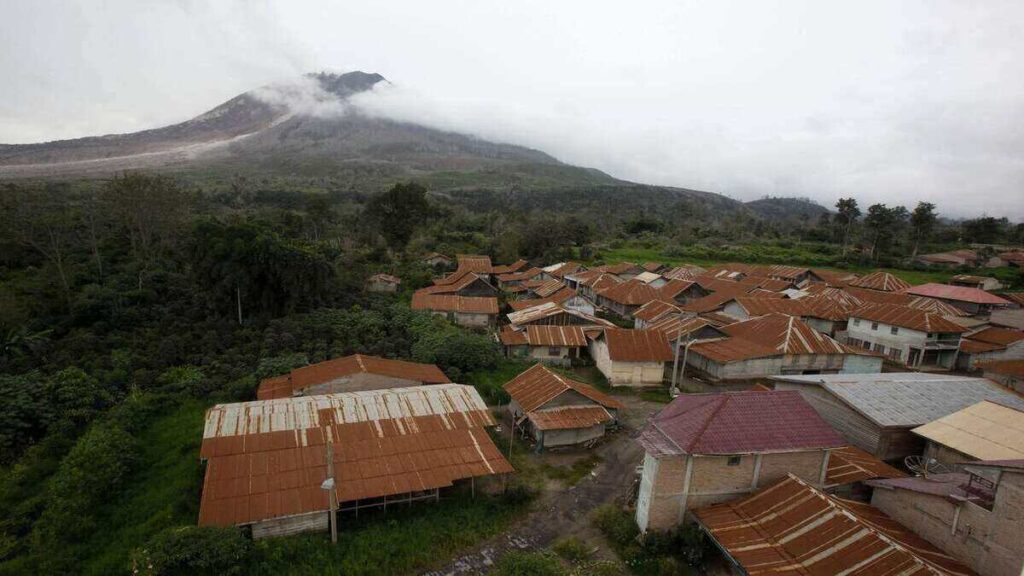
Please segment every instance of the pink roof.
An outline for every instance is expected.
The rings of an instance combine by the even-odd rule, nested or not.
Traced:
[[[980,304],[1001,305],[1012,305],[1009,301],[980,289],[969,287],[932,283],[906,288],[905,293],[922,296]]]
[[[846,441],[819,416],[797,391],[771,391],[730,392],[715,394],[683,394],[652,419],[639,438],[640,442],[651,455],[693,454],[731,454],[833,448],[847,445]]]

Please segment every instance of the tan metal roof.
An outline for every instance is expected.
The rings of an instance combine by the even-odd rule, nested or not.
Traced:
[[[519,326],[541,321],[559,315],[564,315],[577,319],[579,325],[614,326],[609,321],[578,311],[566,308],[555,302],[546,302],[539,305],[509,313],[507,317],[510,323]]]
[[[327,442],[332,443],[337,499],[342,502],[446,487],[459,479],[513,471],[484,429],[495,422],[474,387],[455,384],[439,385],[291,398],[213,406],[207,413],[200,456],[208,461],[200,507],[199,524],[226,526],[328,510],[328,495],[320,487],[327,475]]]
[[[512,399],[516,401],[525,412],[531,412],[541,409],[546,404],[565,392],[572,390],[601,406],[608,408],[620,409],[624,406],[615,399],[591,386],[564,376],[549,369],[541,364],[537,364],[518,375],[503,386]]]
[[[750,574],[796,574],[810,576],[844,576],[911,575],[971,575],[972,571],[955,559],[870,505],[830,496],[790,474],[787,478],[744,498],[698,509],[693,512],[701,525],[724,550]]]
[[[605,330],[604,335],[608,348],[610,359],[614,361],[633,362],[660,362],[672,360],[674,356],[668,340],[663,332],[652,330],[642,330],[610,328]]]
[[[889,465],[863,450],[854,446],[847,446],[830,451],[826,479],[826,486],[832,486],[843,485],[875,478],[888,478],[905,477],[907,474]]]
[[[1024,412],[1007,406],[986,400],[979,402],[968,407],[913,429],[918,435],[980,460],[1024,459]]]

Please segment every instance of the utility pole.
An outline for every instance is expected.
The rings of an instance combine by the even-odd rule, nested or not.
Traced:
[[[679,350],[682,334],[682,330],[680,325],[674,349],[674,360],[673,364],[671,385],[670,392],[670,397],[678,391],[677,386],[677,377],[679,358]]]
[[[327,491],[329,496],[329,519],[332,543],[337,543],[337,518],[336,513],[337,507],[337,501],[336,484],[334,476],[333,451],[333,439],[329,434],[326,445],[327,473],[327,477],[322,484],[321,488]]]
[[[240,290],[240,285],[236,285],[236,294],[237,306],[238,322],[241,326],[243,322],[242,312],[242,308]]]

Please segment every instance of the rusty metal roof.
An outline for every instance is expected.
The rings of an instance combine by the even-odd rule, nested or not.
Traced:
[[[663,332],[652,330],[644,330],[613,328],[605,329],[603,336],[607,344],[611,361],[634,362],[662,362],[672,360],[674,356],[668,340]]]
[[[888,272],[880,271],[876,271],[848,283],[850,286],[886,292],[901,292],[912,286],[909,283],[899,278]]]
[[[696,285],[701,294],[705,293],[704,289],[697,284],[696,282],[676,279],[670,279],[666,284],[657,289],[662,297],[670,300],[675,299],[678,295],[691,289]]]
[[[638,439],[647,452],[655,456],[686,454],[735,454],[824,449],[844,446],[847,442],[826,423],[797,391],[769,390],[680,395],[653,418]]]
[[[436,280],[434,285],[423,288],[416,292],[427,294],[456,294],[476,283],[482,283],[492,290],[495,295],[498,292],[485,277],[473,272],[468,272],[457,273],[445,278]]]
[[[680,338],[686,340],[691,339],[691,335],[701,331],[709,332],[716,337],[726,337],[725,333],[718,329],[714,323],[707,319],[700,317],[686,317],[678,315],[666,316],[647,326],[647,329],[654,330],[664,333],[669,342],[673,342]]]
[[[490,271],[493,274],[505,274],[520,271],[528,266],[528,261],[520,259],[513,263],[506,265],[494,265]]]
[[[976,354],[989,352],[1006,349],[1005,345],[983,342],[974,340],[967,338],[963,338],[960,343],[959,352],[962,354]]]
[[[1005,346],[1019,341],[1024,340],[1024,331],[993,327],[987,327],[979,331],[969,334],[967,337],[973,340]]]
[[[497,275],[498,282],[508,282],[529,280],[544,274],[544,270],[534,267],[523,271],[520,271]]]
[[[731,338],[727,337],[722,339],[701,341],[690,346],[690,352],[717,362],[723,363],[775,356],[783,354],[772,348],[738,338]]]
[[[966,566],[870,505],[830,496],[791,475],[745,498],[697,509],[693,512],[699,523],[729,556],[749,574],[796,574],[812,576],[831,576],[842,574],[848,576],[907,575],[970,575],[975,574]]]
[[[1014,292],[1010,293],[1004,293],[1000,295],[1007,300],[1020,306],[1024,306],[1024,292]]]
[[[873,303],[880,304],[891,304],[908,306],[914,298],[910,295],[899,292],[885,292],[851,286],[847,286],[843,290],[860,301],[865,304]]]
[[[653,300],[638,308],[632,315],[635,319],[640,319],[647,322],[652,322],[668,314],[678,314],[683,311],[677,304],[663,300]]]
[[[549,319],[554,316],[564,315],[578,319],[578,325],[613,326],[612,323],[580,311],[566,308],[555,302],[546,302],[539,305],[508,313],[507,317],[510,323],[517,326],[521,326]]]
[[[367,373],[430,384],[451,382],[448,378],[436,365],[389,359],[358,354],[329,360],[294,369],[287,375],[269,378],[261,382],[256,396],[260,400],[291,397],[297,391],[358,373]]]
[[[986,305],[1009,306],[1010,302],[986,291],[977,288],[934,283],[928,283],[917,286],[909,287],[903,291],[908,294],[961,302]]]
[[[472,297],[444,294],[431,294],[417,291],[412,295],[411,308],[415,310],[432,310],[436,311],[470,313],[497,315],[499,311],[497,297]]]
[[[523,345],[547,347],[586,347],[588,342],[582,327],[573,325],[566,326],[556,325],[528,325],[523,328],[517,329],[510,327],[503,329],[500,335],[501,342],[506,345]]]
[[[989,372],[1019,378],[1024,378],[1024,360],[1002,360],[1000,361],[993,361],[982,363],[977,366],[985,372]]]
[[[673,268],[672,268],[662,273],[662,276],[668,279],[675,279],[689,281],[693,281],[700,276],[707,272],[705,269],[694,265],[685,265]]]
[[[808,316],[811,308],[806,302],[806,298],[797,300],[782,298],[768,298],[760,297],[744,296],[735,298],[736,303],[747,312],[748,316],[761,316],[774,313],[795,316]]]
[[[881,304],[868,304],[852,311],[849,317],[857,318],[920,331],[928,333],[961,333],[967,331],[966,328],[942,316],[921,310],[904,306]]]
[[[895,478],[908,476],[904,472],[889,465],[863,450],[854,446],[847,446],[830,451],[828,466],[826,476],[826,486],[834,486],[852,483],[877,478]]]
[[[337,496],[342,502],[451,486],[454,480],[513,471],[484,429],[495,423],[479,394],[470,385],[444,384],[419,387],[301,397],[213,406],[207,413],[200,456],[208,461],[200,507],[199,524],[224,526],[246,524],[268,519],[328,510],[328,496],[319,486],[326,477],[326,443],[332,442]]]
[[[659,291],[643,281],[635,279],[613,285],[599,291],[598,295],[614,302],[626,305],[641,305],[660,297]]]
[[[781,314],[770,314],[761,317],[725,326],[722,330],[734,337],[761,345],[787,355],[816,354],[847,354],[851,351],[832,338],[815,330],[798,318]]]
[[[541,364],[537,364],[518,375],[503,386],[510,396],[514,400],[527,412],[539,410],[546,404],[565,392],[572,390],[594,402],[607,408],[620,409],[624,406],[617,400],[593,387],[555,372]]]
[[[857,274],[843,271],[830,270],[817,268],[812,268],[811,272],[830,286],[836,287],[845,285],[852,281],[856,280],[859,276]]]
[[[553,430],[585,428],[609,422],[613,419],[609,412],[602,406],[594,405],[590,406],[566,406],[527,412],[526,416],[538,430]]]
[[[479,255],[459,254],[456,256],[458,264],[458,269],[463,270],[468,270],[476,272],[490,273],[492,267],[492,263],[490,257],[485,255]]]
[[[577,295],[576,291],[568,287],[564,287],[547,297],[541,298],[512,300],[508,302],[513,311],[518,311],[549,303],[560,304]]]
[[[911,299],[907,306],[914,308],[948,317],[970,317],[969,313],[955,306],[934,298],[918,296]]]

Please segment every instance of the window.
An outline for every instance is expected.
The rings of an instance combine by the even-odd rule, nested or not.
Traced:
[[[898,327],[894,327],[896,326],[890,328],[890,333],[893,335],[897,335],[898,333]]]
[[[878,329],[878,324],[877,322],[873,322],[871,327],[871,331],[872,329],[874,331]]]
[[[868,350],[870,350],[871,346],[871,343],[868,341],[863,341],[862,344],[863,349]]]
[[[858,318],[854,318],[853,322],[854,326],[859,326],[860,324],[860,319]]]
[[[561,348],[559,347],[549,347],[548,350],[548,355],[551,356],[560,356],[561,354]]]
[[[895,360],[901,360],[902,356],[902,350],[897,348],[890,348],[888,353],[889,357]]]
[[[873,350],[876,352],[884,353],[885,351],[885,346],[881,344],[874,344]]]
[[[727,465],[730,466],[738,466],[741,462],[741,456],[731,456],[728,458]]]
[[[854,338],[847,338],[847,343],[851,346],[857,347],[861,346],[862,342],[860,339]]]

